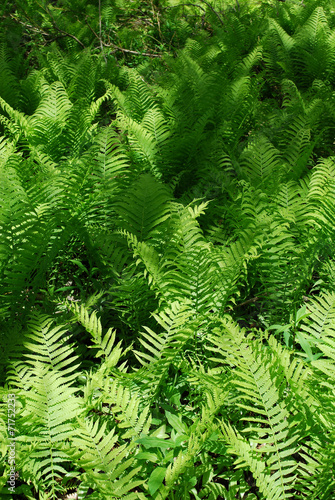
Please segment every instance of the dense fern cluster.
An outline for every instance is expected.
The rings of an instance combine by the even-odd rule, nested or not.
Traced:
[[[195,5],[165,5],[162,29],[166,36],[172,21],[184,27],[183,49],[143,61],[117,59],[107,48],[97,50],[85,29],[66,2],[56,8],[52,2],[36,13],[46,40],[58,26],[67,41],[57,39],[31,54],[13,53],[13,39],[3,40],[0,49],[0,362],[1,498],[59,499],[74,491],[79,499],[216,499],[235,500],[334,499],[335,420],[334,397],[335,361],[335,144],[335,3],[320,0],[288,1],[272,5],[237,2],[223,8],[204,1],[199,25],[194,20]],[[9,488],[8,393],[16,402],[15,429],[15,492]],[[106,30],[121,3],[101,2],[100,18]],[[9,19],[23,27],[23,20],[8,1]],[[89,2],[86,20],[97,14]],[[27,20],[33,15],[31,2],[27,2]],[[84,2],[76,1],[76,10],[84,9]],[[152,2],[153,13],[160,14],[156,2]]]

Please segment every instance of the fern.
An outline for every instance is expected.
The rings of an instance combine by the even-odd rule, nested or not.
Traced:
[[[149,392],[151,398],[154,399],[161,384],[163,384],[167,379],[170,366],[178,365],[178,359],[185,345],[188,341],[193,332],[187,323],[192,318],[190,309],[186,305],[182,306],[176,303],[171,305],[171,309],[164,311],[159,315],[155,316],[156,321],[165,331],[159,336],[149,328],[145,329],[140,340],[145,350],[144,352],[137,351],[136,355],[144,367],[136,374],[135,380],[142,381],[144,391]]]
[[[118,212],[123,220],[121,223],[123,229],[129,231],[141,241],[147,240],[152,236],[155,229],[164,222],[168,216],[169,212],[168,202],[170,197],[168,192],[163,185],[159,184],[151,175],[147,174],[139,178],[137,182],[132,187],[123,199],[118,205]]]
[[[72,454],[72,459],[83,469],[90,471],[82,475],[82,488],[90,487],[99,494],[99,498],[122,498],[131,500],[142,497],[135,493],[129,493],[129,491],[139,486],[144,481],[132,479],[139,471],[141,467],[133,467],[127,475],[122,473],[133,464],[135,458],[130,456],[132,452],[133,446],[125,444],[117,447],[117,441],[118,437],[114,435],[114,431],[107,432],[105,423],[99,429],[99,421],[94,422],[86,421],[79,421],[79,431],[73,443],[78,451]]]
[[[229,425],[222,423],[223,434],[229,445],[230,452],[238,456],[236,465],[247,466],[252,472],[255,477],[261,491],[268,498],[292,498],[291,494],[295,478],[295,472],[298,466],[294,459],[290,458],[297,450],[298,439],[293,430],[296,424],[289,414],[282,399],[285,386],[283,382],[283,374],[279,371],[275,376],[275,368],[271,358],[263,347],[261,342],[247,339],[243,331],[239,331],[231,324],[227,322],[223,324],[223,333],[218,333],[212,340],[217,351],[226,358],[226,363],[235,367],[233,385],[237,388],[236,399],[236,404],[243,410],[245,415],[242,419],[248,425],[243,430],[243,434],[249,437],[244,437]]]
[[[277,151],[273,147],[264,137],[251,147],[244,151],[244,157],[241,161],[242,166],[246,171],[255,186],[269,184],[270,179],[276,182],[276,179],[280,178],[279,168],[279,160]]]
[[[73,420],[81,411],[75,396],[76,388],[71,386],[76,376],[74,372],[78,366],[73,363],[75,359],[71,345],[67,343],[62,344],[59,340],[64,339],[64,330],[59,328],[51,328],[51,323],[49,319],[36,318],[32,323],[31,330],[26,336],[25,347],[28,351],[26,355],[26,369],[22,360],[14,365],[14,370],[9,377],[13,385],[20,389],[20,396],[22,400],[22,408],[19,415],[18,424],[20,431],[21,448],[19,462],[24,477],[29,478],[37,489],[48,491],[53,499],[61,488],[58,481],[66,472],[64,465],[70,459],[64,448],[64,442],[71,438],[74,431]],[[15,373],[21,373],[22,382],[17,381]]]
[[[333,3],[322,0],[252,4],[236,2],[221,8],[213,4],[165,6],[156,2],[147,10],[107,0],[96,6],[80,0],[59,6],[17,1],[15,14],[10,1],[1,8],[1,21],[7,42],[0,44],[0,195],[1,397],[9,391],[17,396],[17,468],[21,474],[16,494],[29,498],[54,499],[75,491],[79,498],[218,499],[247,498],[329,500],[333,498],[334,422],[333,386],[334,370],[334,149],[335,109],[333,101],[334,65]],[[8,473],[5,405],[0,406],[0,429],[5,435],[0,454],[2,495],[6,493]],[[136,22],[142,36],[133,37]],[[157,51],[164,57],[147,58]]]

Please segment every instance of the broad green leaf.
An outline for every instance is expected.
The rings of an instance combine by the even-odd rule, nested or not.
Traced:
[[[175,443],[174,443],[170,440],[166,440],[159,438],[157,438],[152,436],[148,436],[143,438],[138,439],[138,443],[142,444],[145,448],[159,448],[166,449],[170,448],[175,447]]]
[[[159,488],[162,484],[165,476],[166,470],[164,467],[158,467],[153,470],[153,471],[150,476],[148,483],[148,489],[150,494],[153,495]]]

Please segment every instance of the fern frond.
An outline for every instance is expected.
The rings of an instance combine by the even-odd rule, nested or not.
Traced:
[[[30,130],[26,137],[28,141],[33,146],[43,148],[44,152],[57,161],[63,154],[63,144],[61,140],[62,133],[68,119],[72,104],[63,85],[59,82],[56,82],[44,90],[41,101],[35,112],[29,119],[29,126]]]
[[[111,426],[116,426],[119,431],[122,435],[122,440],[139,438],[142,434],[147,436],[151,423],[151,416],[149,412],[149,406],[146,406],[141,395],[131,390],[123,384],[127,384],[127,380],[122,378],[106,380],[101,378],[98,373],[94,373],[90,378],[85,389],[85,393],[84,400],[87,405],[88,409],[93,409],[105,411],[105,416]],[[94,397],[97,388],[101,393],[99,398]]]
[[[117,206],[117,210],[123,219],[121,223],[123,229],[132,233],[140,241],[148,240],[153,235],[153,231],[168,218],[170,211],[170,207],[168,202],[170,198],[168,191],[164,185],[160,183],[150,174],[145,174],[140,177],[133,185],[132,187]]]
[[[310,317],[310,321],[302,326],[304,332],[307,332],[307,340],[324,354],[320,359],[313,360],[311,364],[331,378],[335,378],[335,294],[329,292],[313,300],[309,306],[311,312]]]
[[[126,114],[137,122],[141,122],[148,110],[154,110],[156,106],[155,97],[154,99],[153,93],[149,86],[142,77],[132,70],[128,70],[130,82],[125,94],[125,99],[124,103]]]
[[[261,60],[263,54],[262,53],[262,47],[260,46],[256,46],[248,55],[244,57],[241,63],[236,66],[235,75],[236,73],[236,78],[243,77],[250,75],[250,73],[253,67],[257,65]]]
[[[157,148],[154,135],[141,124],[138,123],[130,117],[119,115],[118,123],[121,128],[127,132],[127,138],[135,157],[138,168],[142,163],[142,168],[139,169],[139,173],[143,173],[149,170],[154,175],[158,178],[161,176],[156,167],[156,162]]]
[[[277,82],[282,78],[280,78],[284,70],[285,76],[289,78],[292,73],[291,53],[295,45],[295,39],[289,35],[275,19],[269,19],[269,28],[268,33],[265,39],[265,52],[264,57],[266,64],[269,69],[269,77]]]
[[[96,196],[96,200],[102,204],[106,197],[116,196],[117,193],[127,182],[129,175],[128,171],[129,167],[129,161],[125,153],[118,137],[114,130],[110,127],[101,130],[99,134],[95,137],[92,145],[87,155],[87,162],[90,162],[92,166],[92,176],[94,179],[94,189]],[[108,210],[108,205],[105,209]]]
[[[129,500],[134,500],[140,497],[137,493],[129,493],[134,489],[143,483],[143,480],[134,478],[139,472],[141,467],[134,467],[135,456],[133,456],[134,448],[134,443],[118,445],[118,437],[113,430],[108,432],[107,423],[100,424],[98,420],[94,421],[86,419],[77,421],[78,429],[77,436],[72,440],[76,450],[72,452],[73,458],[79,467],[83,468],[86,472],[82,474],[82,486],[87,485],[103,495],[103,498],[123,498]]]
[[[215,346],[213,350],[218,351],[230,366],[234,367],[234,377],[232,381],[237,390],[236,399],[236,404],[248,413],[241,419],[246,422],[247,427],[242,432],[250,437],[247,441],[240,433],[227,424],[221,424],[224,435],[231,447],[230,451],[238,456],[237,464],[249,467],[256,479],[260,491],[270,500],[275,499],[290,498],[298,465],[294,459],[290,458],[297,450],[298,438],[293,432],[294,422],[290,417],[283,400],[283,392],[285,388],[282,372],[276,372],[270,356],[260,341],[247,339],[243,331],[238,329],[228,320],[222,322],[223,331],[216,334],[211,340]]]
[[[36,487],[44,492],[49,491],[53,500],[62,489],[58,481],[67,472],[63,465],[70,460],[64,445],[74,434],[74,419],[82,412],[78,402],[74,395],[78,390],[71,385],[77,375],[73,371],[78,367],[72,363],[76,358],[73,354],[73,347],[64,340],[64,330],[57,327],[53,329],[49,319],[36,317],[31,325],[31,332],[27,334],[27,341],[24,347],[28,350],[26,361],[21,360],[16,363],[10,377],[11,385],[19,387],[24,406],[17,417],[17,424],[20,430],[20,436],[21,448],[18,463],[24,475],[31,479]],[[15,376],[15,372],[19,373],[22,380]]]
[[[308,199],[310,203],[311,212],[309,212],[311,219],[317,223],[319,229],[327,234],[333,234],[333,215],[335,208],[334,199],[335,185],[334,181],[335,165],[334,158],[331,157],[319,163],[313,170],[309,186],[309,190]]]
[[[213,417],[204,409],[197,420],[196,425],[192,426],[188,439],[187,447],[186,449],[182,449],[174,459],[173,463],[169,464],[166,470],[165,477],[165,485],[161,486],[157,493],[157,498],[160,500],[166,499],[173,488],[180,497],[183,491],[190,489],[189,481],[190,477],[194,477],[194,473],[193,470],[195,461],[197,460],[207,440],[216,431],[217,426],[213,421]]]
[[[4,43],[0,43],[0,74],[2,75],[0,85],[0,96],[10,105],[16,108],[18,101],[20,97],[20,89],[18,80],[12,70],[10,63],[11,63],[11,59],[9,56],[8,51]]]
[[[12,107],[0,96],[0,106],[5,113],[5,117],[1,117],[1,121],[7,126],[10,132],[15,143],[23,136],[28,135],[30,130],[28,117],[23,113],[17,110]],[[5,119],[7,114],[10,120]]]
[[[98,349],[95,355],[97,357],[102,357],[104,362],[100,368],[100,372],[110,372],[112,368],[117,365],[121,357],[126,351],[121,350],[121,341],[115,345],[116,337],[116,331],[111,328],[109,328],[103,336],[101,321],[97,316],[96,311],[93,311],[90,315],[87,309],[83,304],[80,305],[76,303],[70,307],[76,319],[86,330],[92,336],[93,348]]]
[[[140,340],[145,352],[135,351],[135,354],[143,366],[143,368],[136,372],[135,378],[143,384],[144,382],[144,389],[150,393],[151,397],[154,397],[159,387],[167,379],[169,367],[175,363],[183,348],[193,334],[192,329],[190,327],[190,321],[192,317],[192,310],[186,305],[182,305],[178,303],[173,303],[170,308],[163,311],[159,314],[153,316],[164,331],[159,335],[146,326],[142,334]]]
[[[297,34],[296,39],[300,46],[303,44],[314,49],[316,45],[321,42],[323,37],[329,30],[327,17],[323,8],[321,7],[316,7],[313,11],[308,20],[306,21]]]
[[[278,182],[280,175],[280,166],[279,153],[270,142],[265,137],[261,137],[257,142],[249,146],[243,153],[241,160],[241,165],[246,171],[248,176],[256,187],[267,185],[272,188],[272,185],[268,185],[271,179],[274,182]]]
[[[293,224],[298,224],[302,229],[306,221],[307,210],[306,205],[306,195],[301,187],[294,181],[290,181],[286,183],[282,183],[275,200],[277,205],[279,214],[283,221],[287,221]]]
[[[286,147],[283,154],[284,159],[288,162],[292,170],[292,177],[295,179],[299,179],[306,169],[309,158],[315,145],[315,142],[311,141],[310,128],[303,117],[297,117],[290,125],[285,135],[285,141]]]
[[[44,319],[37,317],[31,319],[28,331],[25,336],[24,347],[33,353],[26,353],[27,364],[34,366],[37,362],[52,369],[62,371],[63,376],[68,375],[69,381],[74,379],[76,375],[69,376],[68,374],[75,371],[79,364],[73,364],[78,358],[78,356],[71,355],[72,348],[71,344],[66,343],[67,338],[66,331],[62,326],[52,328],[52,321],[48,318]]]

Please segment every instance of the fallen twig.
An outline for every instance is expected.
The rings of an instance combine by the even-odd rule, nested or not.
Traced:
[[[108,47],[112,46],[115,50],[110,53],[113,53],[119,50],[125,53],[129,53],[131,54],[138,55],[155,58],[158,57],[162,57],[162,55],[161,54],[149,53],[142,52],[126,49],[122,48],[112,43],[110,44],[104,44],[104,46]]]
[[[99,37],[97,34],[86,20],[87,25],[94,35],[101,43],[104,47],[109,47],[107,48],[114,47],[114,51],[110,52],[113,53],[119,50],[125,53],[128,53],[136,55],[140,55],[148,57],[162,57],[162,55],[160,54],[155,54],[143,52],[136,51],[128,49],[123,48],[111,42],[107,43],[103,42]]]
[[[164,7],[164,9],[169,9],[176,8],[182,6],[191,6],[200,8],[202,11],[206,12],[206,10],[201,6],[197,4],[191,3],[181,3],[183,4],[178,4],[171,6]]]
[[[253,303],[257,302],[261,298],[269,294],[267,293],[263,293],[258,296],[254,297],[243,302],[235,305],[224,310],[224,312],[228,312],[240,307]]]
[[[82,46],[82,48],[85,48],[85,45],[74,35],[63,30],[59,28],[54,24],[53,23],[54,28],[65,36],[70,37],[76,41],[76,42]]]
[[[85,48],[85,45],[74,35],[70,33],[69,33],[62,29],[58,27],[50,11],[46,8],[39,4],[38,4],[48,15],[49,16],[54,29],[57,31],[58,31],[64,35],[73,39],[84,48]]]
[[[11,19],[19,24],[20,24],[26,28],[32,30],[41,34],[45,36],[51,36],[50,33],[48,33],[44,31],[40,28],[24,22],[17,18],[12,14],[10,14]]]

